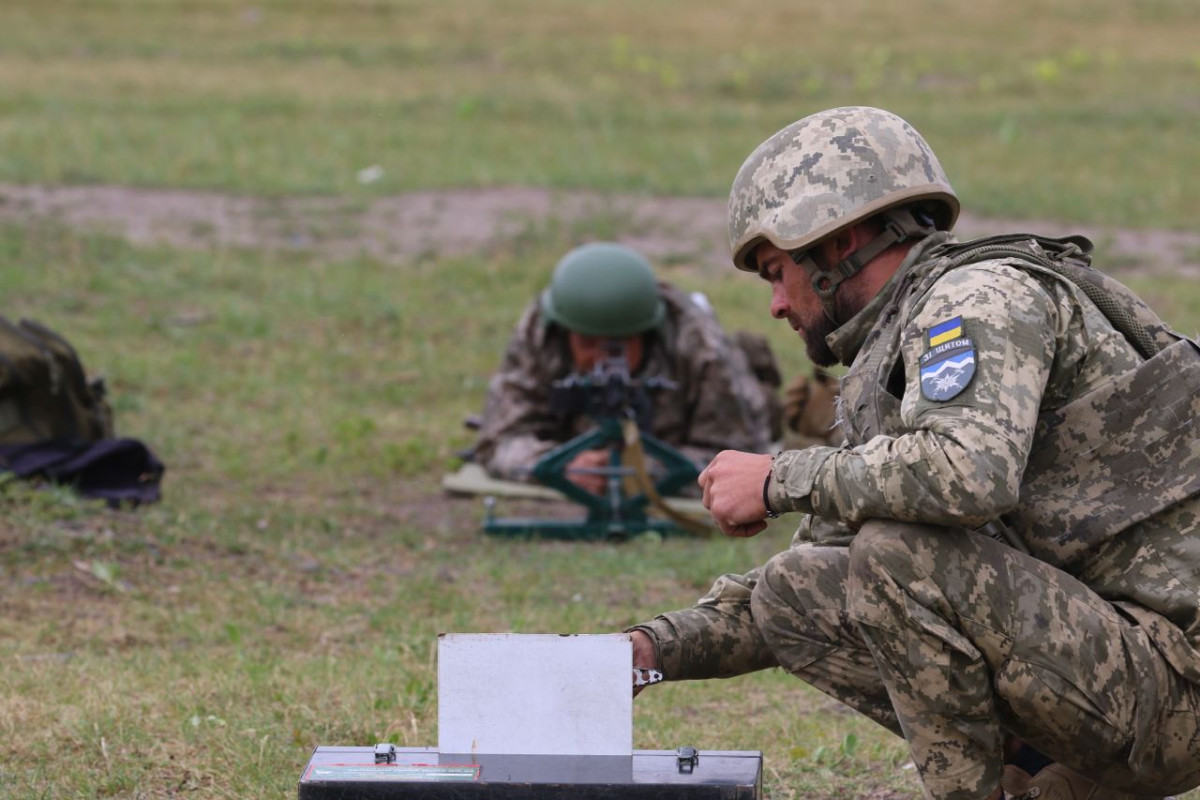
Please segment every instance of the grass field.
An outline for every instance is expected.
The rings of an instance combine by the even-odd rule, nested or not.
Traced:
[[[35,492],[13,483],[3,486],[3,588],[0,797],[170,797],[192,790],[219,797],[288,796],[313,745],[391,740],[410,746],[437,742],[433,650],[437,631],[612,631],[695,600],[721,572],[746,570],[786,544],[786,528],[749,542],[639,541],[619,546],[494,541],[480,535],[481,503],[441,497],[433,478],[469,440],[458,420],[477,409],[513,310],[535,290],[537,276],[519,277],[526,262],[546,263],[566,244],[558,238],[529,242],[484,264],[476,259],[415,265],[405,275],[369,262],[327,264],[241,252],[219,254],[145,250],[52,228],[0,233],[5,261],[23,267],[4,271],[0,287],[14,308],[31,308],[73,334],[87,362],[107,371],[122,431],[151,443],[169,464],[165,503],[135,512],[108,512],[60,491]],[[768,775],[779,798],[806,789],[837,794],[847,785],[914,789],[899,743],[781,674],[762,674],[731,682],[654,688],[638,701],[637,746],[771,749]],[[682,273],[675,277],[748,316],[747,299],[758,283],[733,274],[707,283]],[[68,772],[55,763],[64,745],[79,755]],[[435,269],[458,276],[453,283],[429,279]]]
[[[899,4],[854,0],[835,4],[765,0],[749,11],[715,2],[613,0],[597,5],[568,0],[356,0],[236,2],[232,0],[7,0],[0,16],[0,182],[105,182],[213,188],[248,193],[357,192],[357,172],[376,164],[384,170],[369,192],[514,183],[688,194],[723,194],[745,155],[769,133],[806,113],[829,106],[865,103],[892,108],[926,132],[971,209],[995,215],[1051,217],[1138,226],[1193,227],[1200,210],[1200,193],[1186,167],[1194,162],[1200,79],[1200,7],[1189,0],[983,0],[965,5],[933,0]]]
[[[750,541],[637,540],[620,546],[494,541],[479,534],[480,503],[442,497],[435,479],[471,439],[459,421],[477,410],[511,323],[563,250],[585,239],[620,236],[611,218],[563,226],[533,226],[479,258],[426,255],[395,267],[366,257],[329,261],[299,251],[148,248],[46,222],[0,229],[0,291],[7,316],[35,316],[69,335],[90,367],[108,375],[121,433],[146,440],[168,464],[164,503],[136,511],[109,511],[62,491],[0,486],[0,798],[290,797],[314,744],[436,743],[435,634],[440,631],[608,632],[694,601],[719,573],[752,568],[788,542],[786,524]],[[1132,226],[1188,228],[1200,214],[1200,191],[1190,176],[1200,104],[1200,9],[1185,0],[942,3],[758,3],[753,13],[718,2],[291,2],[11,0],[0,5],[0,183],[106,183],[265,195],[323,194],[364,198],[418,188],[520,185],[720,196],[748,150],[784,123],[820,107],[862,102],[890,106],[925,130],[973,211]],[[765,750],[769,798],[920,797],[901,743],[785,675],[770,671],[728,681],[655,687],[636,702],[636,746]],[[789,330],[766,321],[761,284],[744,276],[668,264],[663,276],[709,294],[727,327],[767,331],[789,374],[806,366]],[[1200,290],[1182,277],[1130,279],[1177,327],[1200,330]],[[357,173],[375,164],[383,176],[363,185]]]

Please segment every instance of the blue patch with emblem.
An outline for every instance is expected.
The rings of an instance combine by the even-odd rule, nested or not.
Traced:
[[[966,389],[975,374],[976,364],[975,348],[972,340],[964,335],[961,316],[931,327],[927,333],[928,350],[919,358],[919,373],[922,394],[931,401],[944,402],[952,399]]]

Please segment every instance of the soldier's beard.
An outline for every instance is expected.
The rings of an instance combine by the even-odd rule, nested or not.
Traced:
[[[829,367],[838,363],[838,359],[827,344],[826,337],[838,328],[825,314],[821,313],[807,319],[796,319],[799,329],[799,333],[806,346],[806,352],[810,360],[815,364],[822,367]]]
[[[845,323],[835,323],[822,311],[802,316],[790,314],[790,321],[798,331],[805,343],[808,357],[816,366],[829,367],[838,364],[839,360],[827,343],[827,337]],[[861,297],[861,291],[852,283],[846,283],[834,299],[834,312],[838,319],[847,321],[853,318],[866,307],[871,297]]]

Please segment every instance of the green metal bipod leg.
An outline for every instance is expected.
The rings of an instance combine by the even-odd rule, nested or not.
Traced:
[[[545,454],[533,467],[532,473],[539,482],[562,493],[566,498],[585,507],[588,515],[581,521],[493,518],[490,507],[484,526],[485,532],[496,535],[527,536],[574,540],[624,539],[649,530],[666,535],[681,533],[683,529],[670,520],[650,518],[647,513],[648,497],[643,493],[626,493],[626,479],[633,472],[622,463],[623,434],[619,417],[604,417],[596,427],[574,438]],[[649,434],[642,432],[640,436],[644,451],[662,465],[665,473],[654,482],[655,491],[664,496],[672,494],[698,477],[698,471],[694,463],[683,454]],[[608,466],[597,469],[605,476],[605,490],[601,493],[590,492],[569,479],[568,466],[581,452],[608,448],[610,455]]]

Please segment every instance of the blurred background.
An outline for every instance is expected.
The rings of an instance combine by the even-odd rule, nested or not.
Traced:
[[[1200,6],[1189,0],[980,0],[974,3],[763,0],[749,7],[710,0],[288,0],[4,0],[0,11],[0,314],[41,319],[75,342],[86,366],[107,376],[119,433],[146,440],[169,466],[160,505],[114,512],[63,491],[0,483],[0,797],[289,797],[315,744],[436,743],[435,634],[440,631],[609,632],[694,601],[720,572],[745,572],[788,543],[787,519],[752,541],[638,540],[616,545],[493,541],[480,534],[480,502],[443,496],[437,480],[472,437],[460,421],[477,411],[512,324],[564,251],[584,241],[615,238],[645,250],[669,281],[707,293],[724,325],[768,334],[787,376],[809,369],[791,331],[768,320],[762,284],[727,266],[725,195],[741,160],[768,135],[805,114],[836,105],[880,105],[910,120],[934,147],[964,203],[964,234],[1020,230],[1093,236],[1097,265],[1128,282],[1181,330],[1200,329],[1200,187],[1195,179],[1200,108]],[[637,701],[636,746],[766,750],[766,796],[916,798],[921,793],[899,742],[788,676],[769,672],[725,682],[657,687]]]

